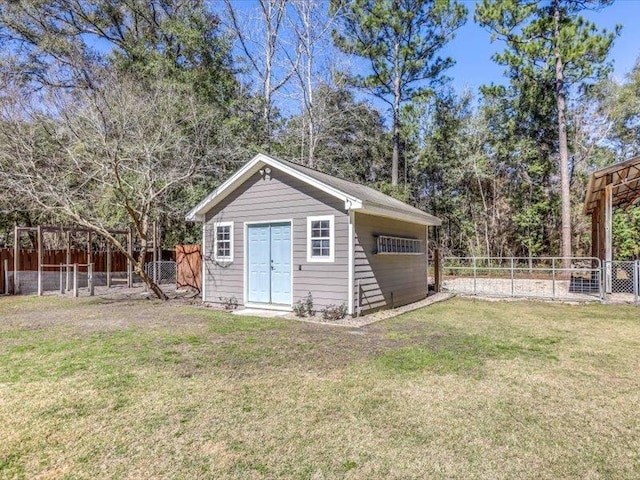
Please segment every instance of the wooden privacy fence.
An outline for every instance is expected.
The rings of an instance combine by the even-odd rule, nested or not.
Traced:
[[[177,274],[177,287],[190,287],[195,288],[200,292],[202,284],[202,257],[200,245],[177,245],[175,250],[176,254]]]
[[[73,264],[80,264],[78,272],[87,272],[88,259],[86,250],[78,249],[70,249],[70,262],[67,262],[67,252],[65,248],[55,250],[43,250],[42,264],[46,265]],[[0,293],[8,292],[5,283],[5,263],[8,263],[8,271],[12,273],[14,264],[14,248],[0,248]],[[19,271],[38,271],[38,254],[37,249],[30,249],[20,248]],[[104,251],[92,251],[90,261],[94,266],[94,272],[106,272],[108,252]],[[127,260],[125,255],[118,251],[111,251],[111,272],[127,272]],[[174,252],[169,250],[163,250],[160,258],[168,260],[173,258]],[[146,262],[152,261],[153,252],[148,252]],[[137,259],[138,253],[133,252]]]

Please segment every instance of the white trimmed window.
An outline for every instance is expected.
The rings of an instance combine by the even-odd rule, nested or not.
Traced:
[[[233,261],[233,222],[220,222],[214,224],[214,260],[219,261],[229,262]]]
[[[334,216],[329,214],[328,216],[317,216],[307,217],[307,262],[334,262],[335,241]]]

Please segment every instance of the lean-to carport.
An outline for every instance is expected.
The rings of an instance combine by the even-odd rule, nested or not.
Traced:
[[[613,260],[613,242],[612,229],[614,208],[630,208],[640,202],[640,155],[630,159],[593,172],[587,188],[584,206],[584,213],[591,216],[592,222],[592,256],[600,259],[605,266],[605,283],[607,292],[611,292],[611,265]]]

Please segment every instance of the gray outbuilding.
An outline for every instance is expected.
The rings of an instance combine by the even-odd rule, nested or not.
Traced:
[[[234,299],[244,307],[290,310],[295,302],[311,293],[316,307],[345,304],[349,314],[360,314],[379,309],[403,305],[425,298],[428,292],[428,227],[441,225],[440,219],[369,187],[339,178],[290,162],[258,154],[209,195],[188,214],[187,220],[203,222],[202,252],[203,256],[202,297],[204,302],[223,303]]]

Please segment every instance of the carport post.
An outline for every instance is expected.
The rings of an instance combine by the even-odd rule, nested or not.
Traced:
[[[65,290],[63,280],[63,269],[64,271],[63,265],[64,264],[60,263],[59,280],[59,286],[60,294],[64,294],[65,292]]]
[[[605,187],[604,198],[605,238],[605,290],[608,294],[612,293],[612,222],[613,218],[612,201],[612,196],[613,186],[610,184]]]

